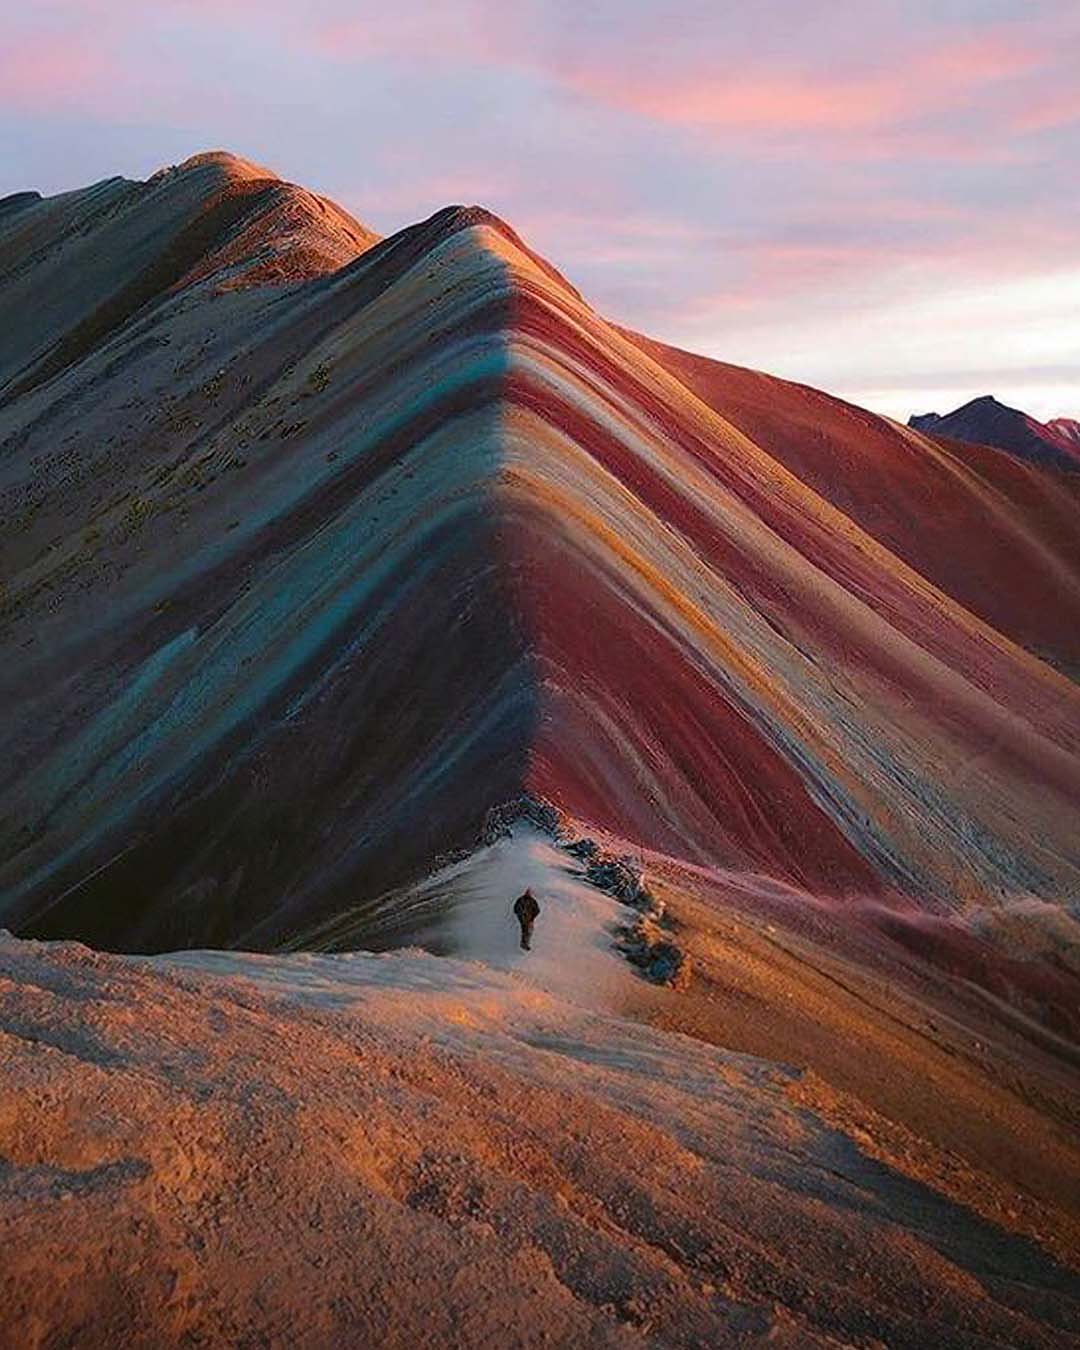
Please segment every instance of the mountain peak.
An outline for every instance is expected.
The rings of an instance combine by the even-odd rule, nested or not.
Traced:
[[[1057,435],[1063,437],[1069,441],[1080,444],[1080,420],[1070,417],[1059,417],[1051,420],[1046,423],[1047,428],[1051,430]]]
[[[528,245],[508,222],[490,209],[479,205],[450,204],[439,209],[426,219],[408,226],[382,241],[382,251],[403,260],[412,259],[435,249],[458,234],[471,232],[480,251],[499,256],[517,276],[516,286],[522,281],[524,271],[534,269],[549,283],[561,290],[578,303],[586,304],[581,294],[561,272]]]
[[[154,177],[171,173],[183,174],[205,169],[215,169],[231,181],[280,180],[280,176],[275,172],[244,157],[223,149],[213,149],[193,154],[177,165],[164,167]]]
[[[489,226],[504,232],[510,229],[507,223],[493,211],[479,204],[469,204],[451,203],[437,210],[430,219],[444,225],[449,232],[475,226]]]
[[[1080,443],[1068,427],[1068,419],[1060,419],[1064,427],[1055,422],[1044,424],[1028,414],[1003,402],[987,393],[970,400],[947,414],[930,413],[911,415],[908,424],[915,430],[971,443],[991,446],[1023,460],[1068,472],[1080,472]]]
[[[6,275],[0,283],[0,301],[14,312],[32,312],[39,316],[31,336],[12,323],[0,335],[0,394],[22,394],[78,362],[92,349],[101,348],[138,315],[196,285],[207,283],[220,290],[301,282],[336,271],[375,244],[380,238],[333,201],[280,178],[273,172],[229,152],[213,149],[162,169],[142,183],[118,178],[53,197],[19,193],[0,214],[5,227]]]

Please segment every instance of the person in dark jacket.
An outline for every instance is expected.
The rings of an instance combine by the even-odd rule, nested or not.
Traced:
[[[540,910],[539,904],[528,888],[514,903],[513,911],[518,920],[521,931],[520,945],[523,950],[530,950],[530,943],[533,927]]]

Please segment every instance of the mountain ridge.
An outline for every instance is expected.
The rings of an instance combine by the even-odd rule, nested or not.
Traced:
[[[204,280],[232,286],[307,280],[336,270],[380,238],[333,203],[227,152],[206,152],[159,171],[143,182],[114,177],[84,189],[35,200],[5,218],[0,241],[0,278],[7,305],[29,309],[37,314],[38,349],[31,357],[0,342],[0,404],[57,374],[115,333],[147,307]],[[68,273],[86,269],[87,300],[80,299],[80,285],[66,287],[60,298],[39,272],[62,265]],[[9,344],[25,343],[23,330],[8,335]],[[12,365],[22,355],[23,369]]]
[[[1076,497],[1029,466],[958,460],[911,432],[772,378],[683,357],[607,323],[504,223],[481,208],[449,207],[307,280],[228,285],[242,258],[159,297],[0,409],[6,456],[0,499],[9,524],[4,644],[10,654],[1,745],[20,775],[2,799],[4,911],[21,930],[137,949],[194,944],[269,946],[421,871],[438,852],[472,843],[487,808],[527,790],[554,799],[570,815],[697,863],[746,867],[826,894],[907,892],[932,908],[959,908],[1018,891],[1054,896],[1077,877],[1067,820],[1077,780],[1076,689],[1053,668],[1074,660],[1068,625],[1024,604],[1024,589],[975,586],[945,531],[923,542],[900,507],[942,487],[981,530],[988,574],[1007,547],[1033,591],[1056,587],[1067,613],[1080,608],[1068,523]],[[1039,834],[1024,819],[1033,783],[1041,796]],[[874,476],[887,470],[898,490],[883,509]],[[837,466],[856,453],[869,457],[851,485]],[[1020,503],[1001,512],[1002,474]]]

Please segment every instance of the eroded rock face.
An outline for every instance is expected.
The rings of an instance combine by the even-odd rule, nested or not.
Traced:
[[[588,860],[586,870],[588,880],[600,888],[614,895],[625,903],[632,905],[647,905],[650,899],[642,867],[629,857],[613,855],[601,852]]]
[[[632,964],[639,969],[646,979],[675,990],[685,990],[691,981],[692,963],[686,952],[666,933],[657,920],[647,915],[639,915],[632,925],[622,926],[617,932],[617,944]]]

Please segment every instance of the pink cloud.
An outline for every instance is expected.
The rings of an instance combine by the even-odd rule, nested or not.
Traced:
[[[1011,127],[1019,133],[1035,133],[1071,125],[1080,122],[1080,92],[1072,86],[1039,91],[1017,108],[1011,120]]]
[[[512,34],[512,13],[494,14],[489,0],[461,0],[456,5],[417,6],[406,3],[395,7],[381,7],[379,13],[362,17],[331,18],[315,24],[309,34],[310,44],[325,56],[342,60],[389,59],[403,62],[442,65],[474,61],[513,63],[516,45]]]
[[[1022,205],[990,222],[982,222],[979,233],[964,230],[930,235],[914,234],[891,239],[878,236],[872,211],[841,239],[824,239],[819,243],[766,237],[721,245],[721,255],[726,255],[726,275],[686,302],[681,317],[690,322],[722,313],[732,303],[755,310],[760,319],[806,301],[808,314],[822,311],[821,300],[829,295],[842,296],[854,314],[856,294],[866,295],[868,304],[876,303],[883,293],[929,295],[962,281],[991,292],[1002,277],[1015,278],[1074,265],[1074,236],[1069,227],[1032,221]]]
[[[914,45],[910,37],[881,33],[879,43],[845,50],[838,61],[827,48],[793,56],[790,50],[725,50],[723,35],[710,27],[696,47],[643,20],[601,34],[580,23],[545,29],[530,6],[495,4],[490,0],[466,0],[462,5],[417,9],[407,3],[369,17],[329,19],[308,29],[308,41],[321,55],[341,62],[367,60],[444,69],[477,67],[518,72],[591,103],[692,132],[731,132],[747,136],[765,154],[777,146],[808,141],[863,159],[912,158],[951,161],[1006,161],[1018,152],[986,132],[1033,129],[1073,115],[1065,95],[1054,101],[1030,90],[1032,79],[1051,69],[1059,54],[1045,31],[1007,26],[945,31]],[[955,115],[972,111],[981,123],[976,132],[957,128]]]
[[[786,61],[749,61],[730,71],[680,69],[631,75],[612,69],[577,70],[568,80],[580,92],[663,122],[701,128],[719,128],[756,133],[851,133],[898,125],[933,111],[965,105],[989,86],[1030,74],[1040,63],[1039,55],[1011,37],[989,35],[931,47],[885,66],[865,71],[803,70]]]
[[[78,35],[37,33],[11,36],[0,49],[0,106],[20,112],[43,113],[54,107],[76,104],[91,97],[106,85],[109,77],[109,64],[101,50]]]

